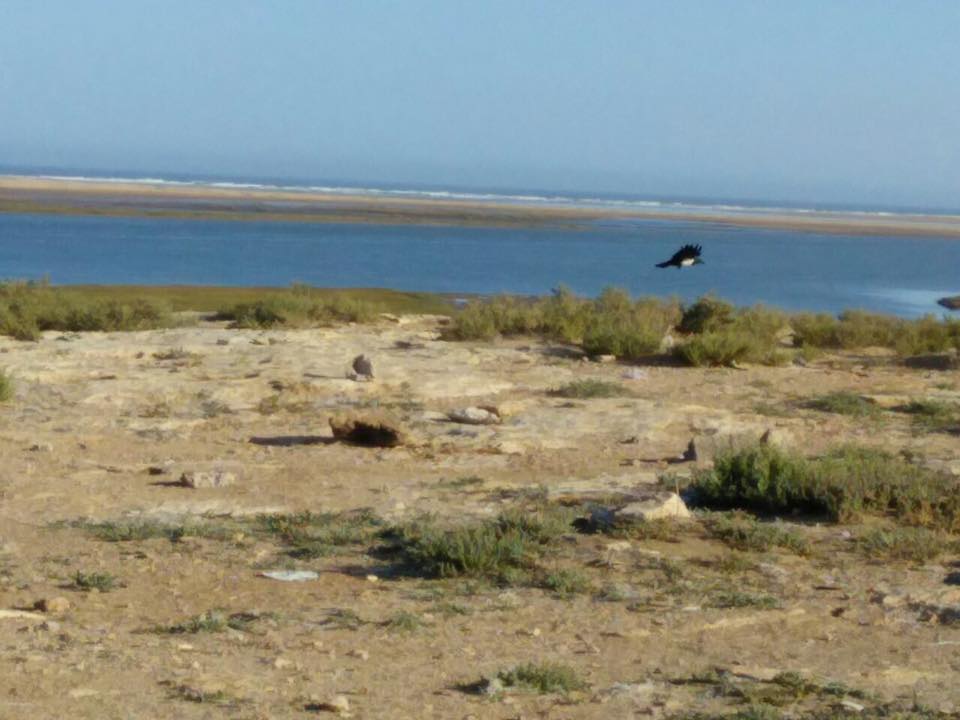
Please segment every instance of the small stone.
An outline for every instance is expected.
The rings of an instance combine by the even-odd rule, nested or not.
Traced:
[[[274,668],[279,669],[285,669],[289,668],[293,666],[293,662],[283,657],[277,657],[273,663]]]
[[[232,472],[221,470],[215,470],[211,471],[189,471],[182,474],[179,481],[182,486],[194,489],[207,488],[218,488],[230,486],[235,484],[237,479],[236,474]]]
[[[603,364],[607,364],[612,363],[616,361],[616,355],[608,354],[602,354],[591,357],[591,359],[595,362]]]
[[[47,620],[39,625],[39,629],[49,632],[59,632],[61,628],[60,623],[52,620]]]
[[[71,606],[70,602],[67,598],[60,596],[49,598],[44,598],[39,600],[34,604],[34,608],[48,614],[57,615],[61,615],[70,610]]]
[[[455,410],[448,413],[448,417],[451,421],[464,424],[479,425],[499,424],[501,421],[500,415],[490,408],[471,406],[464,408]]]
[[[53,452],[53,444],[46,442],[42,443],[36,443],[30,446],[29,450],[33,452]]]
[[[865,706],[848,699],[840,700],[840,705],[845,708],[852,711],[857,712],[862,712],[865,708]]]
[[[365,577],[368,582],[375,583],[379,582],[379,578],[378,576],[373,574],[370,574]]]
[[[361,660],[365,661],[369,659],[369,651],[362,649],[355,649],[348,652],[348,656],[357,658]]]

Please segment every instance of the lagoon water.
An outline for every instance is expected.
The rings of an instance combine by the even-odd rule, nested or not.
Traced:
[[[954,239],[836,235],[668,221],[601,222],[575,230],[548,228],[481,228],[193,220],[0,213],[0,277],[10,279],[49,277],[53,284],[186,284],[240,286],[286,286],[296,281],[324,287],[378,287],[451,293],[492,293],[545,294],[561,283],[581,294],[594,295],[608,285],[626,288],[634,295],[677,296],[687,301],[709,292],[740,304],[763,303],[784,308],[836,312],[853,307],[908,316],[943,313],[935,299],[960,292],[960,241]],[[684,243],[702,244],[706,264],[685,270],[654,268]]]

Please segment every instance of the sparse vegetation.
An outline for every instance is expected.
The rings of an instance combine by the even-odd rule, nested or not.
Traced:
[[[619,383],[594,379],[586,379],[573,381],[550,391],[551,396],[573,399],[611,398],[629,396],[629,390]]]
[[[270,328],[279,326],[296,327],[315,327],[347,322],[372,322],[383,309],[372,302],[344,295],[330,296],[306,285],[296,284],[284,294],[248,303],[241,303],[221,309],[218,314],[219,319],[231,321],[236,328]]]
[[[902,527],[898,528],[873,528],[865,532],[857,538],[857,546],[866,556],[887,560],[903,560],[918,563],[931,561],[945,552],[955,549],[960,549],[960,543],[944,534],[919,527]]]
[[[77,571],[72,579],[72,585],[75,589],[85,591],[96,590],[100,592],[108,592],[121,585],[117,577],[108,572],[99,572],[85,573],[81,571]]]
[[[83,528],[99,539],[109,542],[122,542],[139,541],[157,538],[164,538],[176,543],[185,537],[200,537],[223,540],[232,536],[232,528],[222,523],[213,523],[199,522],[176,524],[152,520],[123,520],[98,522],[80,521],[72,525]]]
[[[779,598],[766,594],[760,594],[741,591],[721,591],[714,594],[707,602],[707,606],[718,609],[751,608],[767,610],[780,608],[781,604]]]
[[[425,623],[419,615],[406,611],[400,611],[383,624],[389,630],[395,632],[414,632],[423,628]]]
[[[158,626],[153,629],[154,633],[175,635],[182,634],[219,633],[231,629],[237,631],[248,631],[252,624],[267,617],[259,614],[242,612],[238,613],[228,614],[224,610],[214,609],[179,623],[166,626]]]
[[[428,577],[470,577],[510,584],[528,582],[538,557],[564,533],[570,531],[573,514],[568,508],[545,506],[531,509],[513,509],[490,521],[442,530],[429,519],[389,529],[383,536],[393,543],[391,550],[400,557],[408,572]]]
[[[589,579],[584,573],[578,570],[569,568],[560,568],[548,573],[543,580],[543,587],[555,593],[561,597],[569,597],[573,595],[585,593],[591,590]]]
[[[562,664],[546,662],[544,663],[529,663],[517,666],[509,670],[500,671],[496,676],[505,687],[534,691],[541,694],[558,693],[567,693],[588,688],[587,684],[574,669]]]
[[[4,370],[0,370],[0,403],[7,402],[11,400],[14,396],[14,384],[13,377]]]
[[[301,559],[310,559],[331,555],[344,546],[361,544],[371,539],[382,523],[368,508],[360,510],[340,513],[316,513],[309,511],[287,514],[260,515],[257,519],[258,530],[264,534],[277,537],[285,545],[290,556]]]
[[[954,403],[926,399],[914,400],[904,405],[894,408],[895,411],[908,414],[912,417],[914,426],[919,430],[930,432],[951,432],[960,434],[960,408]]]
[[[846,391],[840,391],[819,396],[806,402],[802,406],[810,409],[861,418],[870,418],[879,416],[880,411],[876,404],[868,399],[854,393]]]
[[[518,299],[504,296],[470,304],[455,316],[447,336],[457,340],[488,340],[498,335],[535,335],[551,340],[580,344],[586,352],[593,355],[610,354],[626,359],[634,359],[656,353],[664,335],[679,319],[679,307],[674,303],[650,299],[632,300],[625,291],[608,287],[595,301],[581,298],[562,287],[545,299]]]
[[[939,320],[930,315],[914,320],[909,320],[850,309],[836,317],[826,314],[801,313],[792,316],[790,322],[795,334],[796,345],[830,349],[855,349],[869,347],[881,347],[891,349],[903,356],[960,348],[960,321],[951,319]]]
[[[742,512],[717,513],[706,516],[704,525],[710,534],[735,550],[765,552],[775,548],[782,548],[799,555],[806,555],[809,551],[809,544],[799,533],[779,526],[779,524],[761,522]]]

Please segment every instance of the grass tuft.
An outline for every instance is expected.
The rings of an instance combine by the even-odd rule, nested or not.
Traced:
[[[805,538],[793,531],[780,527],[776,524],[760,522],[746,513],[714,513],[704,520],[704,525],[710,534],[735,550],[765,552],[775,548],[782,548],[798,555],[806,555],[809,551],[809,545]]]
[[[15,393],[13,377],[4,370],[0,370],[0,403],[9,401],[13,398]]]
[[[846,391],[840,391],[819,396],[804,403],[803,406],[809,409],[861,418],[879,417],[880,411],[876,404],[868,399],[854,393]]]
[[[557,693],[566,693],[586,689],[587,684],[574,669],[562,664],[546,662],[544,663],[527,663],[498,673],[497,677],[505,687],[529,690],[542,694]]]
[[[571,382],[548,392],[552,396],[573,399],[613,398],[630,396],[629,390],[619,383],[612,382],[595,379],[584,379]]]
[[[85,591],[96,590],[100,592],[108,592],[122,585],[117,577],[109,573],[102,573],[98,572],[88,573],[77,571],[72,580],[72,585],[74,589]]]

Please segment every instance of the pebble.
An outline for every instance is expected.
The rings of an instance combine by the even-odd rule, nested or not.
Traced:
[[[53,452],[53,444],[45,442],[43,443],[36,443],[32,445],[29,449],[33,452]]]
[[[348,652],[348,655],[359,659],[365,661],[369,659],[369,652],[363,649],[355,649]]]

